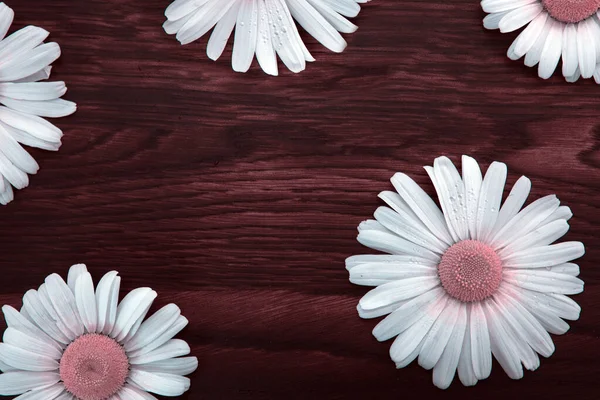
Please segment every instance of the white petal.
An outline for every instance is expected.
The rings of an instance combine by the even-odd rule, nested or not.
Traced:
[[[114,328],[109,336],[113,337],[116,341],[123,341],[138,320],[144,318],[154,300],[157,296],[156,292],[149,288],[137,288],[128,293],[118,306],[117,312],[117,316]]]
[[[96,333],[103,333],[108,335],[113,330],[116,319],[119,291],[121,279],[118,275],[117,277],[118,272],[114,271],[110,271],[103,276],[99,282],[96,289],[96,301],[98,309],[98,321],[96,329]]]
[[[526,66],[532,67],[539,63],[544,46],[550,30],[553,25],[553,19],[550,17],[548,17],[540,33],[531,48],[526,54],[524,62]]]
[[[514,217],[501,229],[496,234],[490,241],[490,242],[495,249],[500,249],[522,239],[526,235],[533,231],[539,224],[547,218],[558,208],[560,203],[555,195],[549,195],[535,201],[529,205]]]
[[[335,52],[342,52],[346,46],[346,42],[334,27],[312,6],[305,0],[287,0],[288,7],[295,20],[312,36],[328,49]]]
[[[223,1],[213,1],[208,3],[195,13],[181,28],[177,33],[176,37],[179,42],[183,45],[193,42],[208,32],[229,10],[229,9],[236,0],[227,0]]]
[[[563,23],[556,21],[552,21],[550,29],[541,54],[538,71],[539,78],[548,79],[553,73],[557,65],[561,55],[562,47],[562,40],[564,27]]]
[[[75,293],[75,287],[77,279],[77,278],[85,272],[87,272],[87,268],[85,264],[76,264],[72,266],[71,266],[68,272],[67,280],[67,284],[73,293]]]
[[[39,166],[35,160],[17,141],[4,127],[0,125],[0,143],[2,143],[2,152],[6,157],[15,167],[24,172],[29,174],[33,174],[37,173]]]
[[[469,233],[471,238],[476,238],[477,218],[477,211],[480,192],[482,181],[482,174],[477,162],[471,157],[463,155],[462,158],[462,174],[464,182],[465,190],[466,216],[468,221]]]
[[[180,310],[178,306],[172,303],[163,307],[146,320],[143,323],[135,336],[123,346],[127,352],[131,352],[146,346],[155,340],[172,326],[180,315]]]
[[[340,14],[351,18],[356,17],[360,11],[361,7],[353,0],[321,0],[321,2],[326,4]]]
[[[493,238],[514,216],[516,216],[525,202],[529,194],[531,187],[531,182],[527,177],[523,176],[517,180],[507,198],[501,208],[495,225],[489,236]]]
[[[14,81],[28,76],[46,67],[59,58],[61,53],[59,45],[55,43],[46,43],[28,51],[21,56],[11,58],[11,59],[4,63],[0,64],[0,81]]]
[[[393,281],[416,277],[434,276],[438,275],[436,268],[417,266],[410,263],[403,264],[381,263],[366,263],[357,266],[350,270],[350,282],[358,285],[369,286],[378,286]]]
[[[501,289],[494,297],[505,310],[505,314],[510,314],[514,319],[517,325],[516,330],[521,333],[523,337],[532,348],[534,350],[545,357],[549,357],[554,352],[555,348],[551,338],[547,332],[535,317],[520,304],[511,297],[505,294]]]
[[[534,291],[546,293],[577,294],[582,292],[584,283],[581,279],[570,275],[552,272],[544,269],[529,269],[525,270],[521,270],[507,271],[503,273],[504,280],[508,283],[527,289]]]
[[[339,14],[335,11],[327,4],[320,0],[308,0],[308,3],[314,7],[334,28],[340,32],[345,33],[352,33],[356,31],[358,27]]]
[[[579,68],[577,68],[574,74],[570,76],[566,76],[565,78],[566,82],[571,83],[573,83],[577,81],[581,76],[581,74]]]
[[[145,346],[137,350],[130,352],[129,357],[136,357],[144,355],[149,353],[162,346],[179,333],[182,329],[186,327],[189,322],[185,317],[180,315],[171,326],[159,336],[151,342]]]
[[[429,276],[425,277],[421,277],[404,279],[400,281],[393,281],[375,288],[362,297],[359,303],[363,309],[368,310],[388,305],[397,301],[409,299],[420,295],[434,288],[440,284],[439,278],[435,276]]]
[[[441,389],[445,389],[449,387],[454,377],[462,351],[462,347],[467,323],[466,305],[463,303],[458,307],[456,320],[449,340],[439,360],[436,364],[433,371],[433,382],[435,386]]]
[[[4,3],[0,3],[0,40],[4,39],[4,38],[10,27],[13,21],[14,15],[14,11]]]
[[[93,282],[90,272],[84,271],[77,279],[75,287],[75,298],[78,311],[87,332],[96,332],[98,318],[98,314]]]
[[[4,123],[0,120],[0,125],[18,142],[27,146],[39,148],[50,151],[56,151],[60,148],[61,144],[60,138],[55,141],[48,141],[40,139],[28,133],[13,127]]]
[[[208,42],[207,49],[207,54],[210,59],[217,60],[221,55],[235,26],[241,2],[234,2],[225,15],[219,20],[212,33]]]
[[[511,333],[504,326],[500,313],[494,306],[493,301],[488,300],[483,302],[483,306],[489,330],[491,351],[506,373],[512,379],[518,379],[522,378],[523,374],[522,366],[516,350],[513,346],[514,342],[511,338]]]
[[[491,374],[492,362],[489,331],[485,313],[481,303],[472,303],[470,311],[470,337],[472,361],[473,369],[476,377],[480,380],[486,379]]]
[[[10,366],[1,361],[0,362],[0,372],[7,372],[16,370],[16,368]]]
[[[510,313],[510,311],[497,296],[494,296],[493,301],[493,306],[497,313],[498,322],[507,333],[507,336],[504,338],[519,358],[525,368],[532,371],[537,369],[539,367],[540,363],[537,353],[529,346],[527,332],[522,331],[527,328],[520,323],[517,319],[517,316]]]
[[[360,243],[370,248],[391,254],[402,255],[410,255],[427,259],[435,262],[439,262],[440,256],[425,248],[417,245],[391,233],[383,232],[379,230],[361,230],[357,238]]]
[[[561,319],[561,315],[568,315],[574,318],[579,316],[579,308],[575,303],[576,307],[574,310],[572,305],[566,302],[553,298],[553,295],[531,291],[506,283],[508,284],[502,286],[504,293],[521,303],[541,324],[548,332],[555,334],[563,334],[569,329],[569,325]]]
[[[512,11],[505,15],[499,23],[499,28],[501,32],[505,33],[514,31],[522,27],[531,21],[536,17],[542,12],[543,8],[542,3],[534,2],[518,9]]]
[[[164,373],[154,373],[134,368],[132,368],[129,375],[129,379],[145,390],[154,393],[165,396],[177,396],[181,395],[189,389],[190,385],[190,379],[182,376]]]
[[[448,246],[446,245],[421,225],[420,221],[416,224],[410,215],[402,211],[396,212],[386,207],[379,207],[374,214],[375,218],[379,222],[390,231],[403,238],[422,247],[436,252],[440,254],[444,253]]]
[[[28,186],[29,180],[27,174],[20,169],[16,167],[2,151],[0,151],[0,173],[17,189],[22,189]]]
[[[49,357],[28,351],[18,347],[5,343],[0,343],[0,360],[1,360],[8,365],[21,370],[34,371],[50,371],[57,370],[59,366],[57,361]]]
[[[418,362],[420,366],[428,370],[433,368],[437,364],[449,341],[456,324],[461,321],[460,311],[463,310],[460,302],[454,299],[450,298],[446,306],[429,331],[426,337],[419,354]],[[458,363],[458,355],[455,362]],[[460,343],[462,345],[462,336]]]
[[[65,344],[69,344],[71,341],[58,327],[55,321],[43,305],[38,292],[34,290],[30,290],[23,296],[23,305],[25,310],[32,321],[46,334],[56,341]]]
[[[67,89],[65,83],[61,81],[55,82],[40,82],[18,83],[0,83],[0,94],[2,97],[6,97],[17,100],[40,101],[44,101],[53,100],[59,98],[66,93]]]
[[[36,82],[48,79],[50,76],[52,68],[51,66],[48,66],[30,75],[20,79],[10,82],[13,83],[25,83]]]
[[[163,24],[163,28],[166,33],[170,35],[175,34],[197,13],[200,12],[200,9],[196,9],[196,10],[179,19],[175,20],[166,20]]]
[[[480,2],[482,9],[487,13],[493,13],[511,10],[522,7],[528,4],[536,2],[538,0],[484,0]]]
[[[584,245],[580,242],[564,242],[562,243],[529,249],[514,253],[507,257],[503,260],[505,268],[534,268],[549,267],[567,262],[581,257],[585,252]]]
[[[240,9],[238,13],[235,34],[232,59],[232,66],[235,72],[245,72],[250,68],[255,52],[257,37],[257,27],[258,9],[257,0],[250,0],[241,2]]]
[[[43,343],[46,347],[53,348],[55,352],[62,352],[62,347],[54,340],[15,309],[13,307],[5,305],[2,309],[8,327],[13,328],[39,342]]]
[[[380,317],[391,313],[409,301],[410,300],[403,300],[391,303],[391,304],[373,309],[364,310],[359,303],[356,308],[360,318],[367,319],[379,318]]]
[[[136,366],[135,369],[153,372],[159,372],[178,375],[187,375],[195,371],[198,366],[198,361],[197,357],[183,357],[179,358],[172,358]]]
[[[61,99],[57,99],[45,101],[40,101],[18,100],[0,96],[0,103],[14,110],[33,115],[44,117],[55,118],[64,117],[73,114],[76,110],[76,104],[72,102]]]
[[[503,163],[497,162],[493,162],[488,168],[482,183],[479,197],[477,219],[477,235],[474,239],[485,240],[493,229],[497,219],[499,211],[505,184],[507,172],[507,166]]]
[[[79,315],[74,295],[62,278],[57,274],[50,274],[45,280],[46,287],[53,306],[56,311],[61,322],[72,332],[77,336],[84,334],[84,328]]]
[[[458,171],[452,162],[446,157],[437,157],[434,162],[434,170],[438,189],[438,198],[445,209],[444,214],[448,226],[452,227],[452,231],[454,231],[459,240],[465,240],[469,239],[469,229],[468,225],[465,195],[465,187]]]
[[[49,387],[38,389],[25,393],[20,396],[15,398],[14,400],[59,400],[58,396],[66,391],[63,383],[59,382]]]
[[[123,388],[118,392],[119,393],[108,400],[156,400],[156,398],[148,393],[142,390],[135,387],[130,383],[125,384]]]
[[[390,180],[399,194],[412,210],[429,229],[437,237],[448,245],[454,243],[450,235],[443,215],[435,203],[423,190],[419,185],[406,175],[402,173],[396,173]]]
[[[474,371],[472,360],[471,345],[470,318],[470,305],[466,305],[467,314],[465,330],[463,341],[458,364],[458,372],[461,383],[465,386],[474,386],[478,381]]]
[[[196,10],[198,8],[205,4],[209,0],[175,0],[166,8],[165,12],[165,16],[170,20],[177,20]]]
[[[390,355],[393,361],[402,365],[406,365],[416,357],[415,351],[421,348],[423,340],[442,311],[445,307],[448,296],[443,296],[443,301],[437,302],[430,306],[425,310],[421,319],[399,335],[394,341],[390,349]]]
[[[55,345],[54,344],[50,345],[42,340],[38,339],[36,336],[28,334],[15,328],[9,326],[5,331],[3,337],[3,342],[36,354],[56,360],[60,359],[62,355],[62,350]]]
[[[577,51],[580,71],[582,77],[586,79],[592,77],[595,69],[597,56],[596,53],[596,46],[595,41],[599,39],[594,37],[594,31],[592,25],[596,23],[592,18],[579,22],[577,29]]]
[[[269,16],[267,12],[267,7],[265,1],[258,1],[258,29],[256,49],[256,57],[259,64],[265,73],[275,76],[278,76],[277,60],[275,50],[273,47],[271,29],[269,22]]]
[[[43,42],[48,37],[49,32],[39,27],[29,25],[23,28],[11,34],[11,35],[0,42],[0,57],[3,61],[3,65],[6,65],[6,61],[23,59],[25,55]]]
[[[535,43],[542,32],[548,18],[548,14],[545,12],[541,12],[523,31],[516,40],[517,42],[515,46],[514,51],[518,58],[519,58],[528,53]]]
[[[346,258],[346,268],[348,271],[357,266],[363,264],[381,264],[404,265],[410,264],[419,267],[437,268],[438,263],[427,259],[417,257],[402,255],[389,255],[369,254],[367,255],[357,255]]]
[[[36,138],[51,142],[60,142],[60,138],[62,137],[62,131],[47,121],[42,118],[32,115],[25,114],[17,111],[11,110],[5,107],[0,107],[0,120],[4,123],[29,134]]]
[[[577,27],[573,24],[567,24],[564,29],[563,37],[562,56],[562,70],[563,76],[567,77],[574,75],[578,67],[578,56],[577,49],[578,51],[577,36]]]
[[[548,270],[554,272],[558,273],[562,273],[574,276],[578,276],[580,272],[579,266],[577,264],[571,263],[566,263],[558,265],[551,267],[546,267]]]
[[[0,395],[7,396],[20,394],[29,390],[46,387],[54,384],[58,382],[60,378],[59,374],[56,372],[42,372],[20,371],[13,371],[1,374],[0,375]]]
[[[423,317],[423,311],[433,305],[435,308],[435,303],[446,302],[448,297],[444,295],[444,290],[439,287],[414,298],[404,304],[394,311],[379,323],[373,330],[373,334],[378,341],[384,341],[390,339],[406,330]]]
[[[145,354],[138,356],[130,357],[130,365],[136,365],[145,364],[168,359],[187,355],[191,352],[189,345],[185,341],[178,339],[171,339],[163,345]]]
[[[427,235],[435,236],[431,233],[429,231],[427,227],[419,218],[413,211],[410,206],[406,203],[398,193],[391,191],[383,191],[378,194],[378,197],[382,200],[391,208],[399,214],[401,214],[406,221],[411,225],[420,230],[427,231]],[[447,245],[444,246],[447,248]]]
[[[561,206],[556,210],[546,219],[540,223],[538,227],[548,224],[552,222],[561,219],[565,219],[563,220],[568,221],[572,216],[573,215],[569,207],[565,206]]]
[[[486,15],[486,16],[483,20],[483,25],[485,29],[492,30],[498,29],[500,20],[510,11],[505,11],[503,12],[493,13]]]
[[[267,7],[269,11],[270,19],[271,32],[275,49],[284,63],[291,71],[296,73],[304,70],[306,64],[305,61],[315,61],[305,45],[301,37],[285,0],[267,0]],[[275,18],[274,15],[281,15],[283,19]]]
[[[540,227],[534,230],[520,239],[513,242],[509,245],[497,252],[501,259],[507,257],[511,254],[531,248],[549,245],[563,236],[568,232],[569,226],[567,222],[561,219]]]

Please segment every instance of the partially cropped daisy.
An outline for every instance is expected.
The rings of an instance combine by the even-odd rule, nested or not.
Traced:
[[[448,388],[457,370],[462,384],[470,386],[491,375],[492,353],[510,378],[521,379],[524,369],[535,370],[539,365],[538,353],[547,358],[554,352],[554,345],[548,332],[563,335],[570,327],[563,319],[577,320],[581,308],[566,295],[583,292],[583,281],[577,278],[579,266],[568,262],[585,254],[581,242],[552,243],[568,232],[571,212],[553,195],[540,198],[521,210],[529,194],[531,183],[527,177],[520,177],[502,205],[507,168],[503,163],[493,162],[483,178],[478,164],[473,158],[462,156],[462,177],[448,157],[438,157],[432,167],[425,167],[437,192],[441,208],[410,178],[401,172],[390,179],[397,192],[384,191],[378,196],[389,206],[376,209],[375,220],[364,221],[359,227],[358,241],[366,246],[390,255],[357,255],[345,260],[351,283],[377,287],[367,293],[358,304],[359,315],[365,319],[388,315],[372,331],[379,342],[395,338],[389,354],[399,369],[417,359],[422,368],[433,369],[433,383],[440,388]]]
[[[271,75],[278,75],[277,55],[288,69],[296,73],[305,69],[306,61],[314,61],[300,36],[294,19],[311,35],[332,52],[342,52],[347,45],[340,33],[352,33],[358,28],[344,17],[355,17],[360,11],[360,3],[365,3],[371,0],[175,0],[165,11],[166,21],[163,26],[167,34],[175,34],[178,41],[184,45],[197,40],[213,28],[207,47],[207,56],[216,61],[221,55],[235,27],[232,61],[232,68],[238,72],[246,72],[250,67],[255,56],[264,72]]]
[[[14,195],[12,187],[19,189],[25,188],[29,183],[28,174],[35,174],[39,168],[37,162],[20,144],[54,151],[58,150],[61,144],[62,131],[41,117],[57,118],[72,114],[76,109],[75,103],[59,99],[67,90],[64,82],[39,82],[49,78],[52,63],[60,56],[60,46],[56,43],[43,43],[49,34],[46,30],[33,26],[27,26],[5,37],[12,23],[14,15],[13,9],[0,2],[0,105],[0,170],[0,204],[4,205],[13,200]]]
[[[487,29],[498,29],[502,32],[511,32],[528,25],[515,40],[508,50],[508,57],[514,61],[525,56],[525,65],[532,67],[538,64],[538,75],[544,79],[548,79],[557,67],[558,63],[562,58],[562,73],[567,81],[574,82],[581,77],[586,78],[594,77],[597,83],[600,83],[600,26],[597,13],[600,7],[600,0],[482,0],[481,6],[485,12],[490,13],[482,22]]]
[[[23,305],[20,312],[7,304],[2,308],[7,325],[0,348],[0,396],[21,395],[14,399],[31,400],[144,400],[156,399],[149,392],[164,396],[179,396],[190,388],[190,379],[184,376],[194,371],[198,364],[197,357],[180,357],[190,354],[190,348],[185,341],[172,338],[189,323],[175,304],[168,304],[143,321],[158,293],[146,287],[133,290],[119,302],[120,277],[116,271],[108,272],[99,282],[95,291],[91,275],[83,264],[71,266],[66,283],[57,273],[48,276],[38,290],[30,290],[23,296]]]

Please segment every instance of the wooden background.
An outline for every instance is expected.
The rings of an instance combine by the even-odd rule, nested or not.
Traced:
[[[206,38],[183,48],[160,28],[168,0],[8,0],[17,13],[14,28],[35,24],[49,30],[64,52],[51,78],[68,82],[67,98],[80,104],[76,115],[56,122],[66,132],[60,153],[32,151],[42,169],[8,207],[0,208],[0,301],[17,306],[24,291],[37,286],[49,272],[65,273],[72,263],[85,262],[96,279],[111,268],[121,271],[124,290],[150,285],[160,293],[156,305],[177,301],[192,324],[181,334],[201,361],[185,399],[390,399],[411,396],[470,399],[545,398],[596,398],[600,368],[600,251],[600,122],[598,101],[600,89],[592,80],[569,85],[557,76],[545,82],[537,78],[537,71],[506,59],[505,52],[516,35],[484,31],[479,3],[473,0],[433,1],[374,0],[355,20],[360,30],[347,37],[349,48],[341,55],[333,54],[308,37],[307,46],[318,60],[297,76],[282,68],[280,78],[267,77],[255,64],[247,75],[231,71],[229,50],[216,64],[205,57]],[[535,372],[527,372],[521,381],[511,381],[495,362],[491,377],[472,388],[463,388],[457,380],[445,393],[432,386],[431,373],[415,365],[397,371],[388,356],[389,343],[378,343],[369,332],[377,322],[360,320],[354,307],[367,288],[350,285],[344,266],[345,257],[369,251],[355,242],[356,226],[380,205],[376,193],[392,188],[388,180],[395,171],[404,171],[433,192],[422,166],[444,153],[458,162],[461,154],[470,154],[486,165],[495,159],[508,163],[510,184],[523,174],[533,179],[532,199],[554,192],[575,212],[567,239],[584,241],[588,252],[580,262],[586,292],[575,297],[584,310],[567,335],[555,337],[556,353]]]

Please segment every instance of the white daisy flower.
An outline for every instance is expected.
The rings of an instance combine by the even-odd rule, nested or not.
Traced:
[[[490,376],[493,354],[510,378],[521,379],[524,369],[535,370],[539,365],[538,353],[547,358],[554,352],[554,345],[548,332],[563,335],[570,327],[563,319],[577,320],[581,308],[566,295],[583,292],[583,281],[577,278],[579,266],[568,262],[585,254],[581,242],[552,243],[568,232],[571,213],[553,194],[536,200],[520,211],[529,194],[531,183],[527,177],[519,178],[501,207],[507,171],[506,164],[493,162],[483,178],[477,162],[470,157],[462,156],[462,177],[448,157],[437,157],[433,167],[425,167],[437,192],[442,211],[414,181],[403,173],[396,173],[391,180],[397,192],[384,191],[378,196],[390,206],[377,208],[374,220],[365,221],[359,227],[358,241],[363,245],[392,255],[357,255],[345,260],[351,283],[376,287],[359,300],[358,311],[361,318],[374,318],[387,315],[373,330],[373,334],[380,342],[396,337],[389,353],[399,369],[417,359],[422,368],[433,369],[433,383],[440,388],[448,388],[457,370],[462,384],[469,386]]]
[[[14,195],[12,186],[18,189],[26,188],[29,183],[28,174],[35,174],[39,168],[37,162],[20,144],[55,151],[60,148],[62,131],[41,117],[57,118],[72,114],[76,109],[75,103],[59,99],[67,90],[64,82],[39,82],[49,78],[51,69],[50,64],[60,57],[60,46],[56,43],[43,43],[49,34],[46,30],[33,26],[27,26],[5,37],[12,23],[14,15],[13,9],[0,2],[0,69],[0,144],[0,204],[4,205],[13,200]]]
[[[250,67],[255,56],[264,72],[271,75],[278,75],[277,55],[288,69],[296,73],[305,69],[306,61],[314,61],[299,34],[294,19],[311,35],[328,49],[335,52],[342,52],[347,45],[340,33],[352,33],[358,28],[344,17],[357,16],[360,10],[360,3],[365,3],[371,0],[175,0],[165,11],[166,21],[163,26],[167,34],[175,34],[178,41],[184,45],[199,39],[214,27],[207,46],[207,54],[210,59],[217,60],[221,55],[235,27],[232,61],[233,71],[246,72]]]
[[[196,357],[181,357],[190,353],[190,347],[185,341],[172,338],[189,323],[175,304],[168,304],[143,321],[158,293],[146,287],[133,290],[118,303],[120,279],[116,271],[107,272],[94,290],[92,278],[84,264],[71,266],[66,283],[57,273],[48,276],[38,290],[29,290],[24,296],[21,312],[6,304],[2,309],[7,323],[0,349],[0,395],[21,395],[14,399],[31,400],[144,400],[157,399],[147,392],[165,396],[179,396],[190,388],[190,379],[184,376],[196,370],[198,362]]]
[[[600,0],[482,0],[481,5],[483,10],[489,14],[484,19],[484,27],[488,29],[498,29],[502,32],[511,32],[527,26],[511,45],[507,54],[510,59],[517,60],[525,55],[524,64],[530,67],[538,65],[538,75],[544,79],[551,77],[562,57],[562,73],[568,82],[576,82],[580,77],[587,78],[595,77],[596,83],[600,83],[600,21],[597,14],[600,8]]]

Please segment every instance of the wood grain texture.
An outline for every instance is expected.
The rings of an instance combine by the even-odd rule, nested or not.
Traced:
[[[537,71],[506,59],[505,52],[516,35],[484,31],[481,21],[484,15],[476,1],[372,1],[355,20],[360,30],[348,37],[348,50],[334,55],[307,37],[307,46],[318,61],[297,76],[282,68],[280,78],[267,77],[255,64],[247,75],[234,73],[230,67],[231,47],[217,63],[206,59],[206,38],[182,48],[160,28],[168,0],[7,0],[17,13],[14,28],[32,24],[46,28],[64,52],[53,70],[53,79],[68,82],[68,99],[78,102],[79,112],[56,123],[66,132],[60,153],[32,151],[42,169],[9,206],[0,209],[1,272],[0,301],[17,306],[24,291],[37,286],[51,272],[65,273],[71,264],[85,261],[96,279],[109,269],[118,269],[123,277],[123,290],[149,285],[159,292],[157,307],[174,300],[192,323],[180,336],[190,343],[201,364],[184,399],[388,399],[412,396],[471,399],[543,398],[597,399],[600,351],[599,340],[600,308],[600,150],[599,87],[590,80],[568,85],[558,76],[544,82],[537,78]],[[388,180],[395,171],[405,171],[432,194],[433,189],[422,167],[444,153],[458,162],[461,154],[470,154],[486,165],[495,159],[508,163],[510,185],[523,173],[533,180],[532,199],[554,192],[575,212],[567,239],[584,241],[588,253],[579,261],[587,290],[575,298],[584,310],[567,335],[555,337],[556,353],[535,372],[527,372],[521,381],[511,381],[495,362],[491,377],[472,388],[463,388],[457,381],[444,393],[431,385],[431,372],[414,365],[397,371],[388,356],[389,343],[378,343],[369,332],[377,322],[360,320],[354,307],[366,289],[349,284],[344,258],[369,251],[355,242],[356,226],[380,205],[376,193],[392,188]]]

